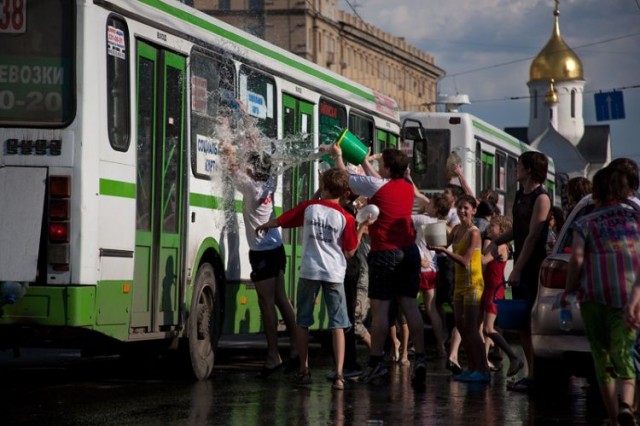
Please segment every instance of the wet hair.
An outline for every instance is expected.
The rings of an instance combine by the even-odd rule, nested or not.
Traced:
[[[513,227],[513,223],[511,217],[502,215],[498,215],[493,217],[490,221],[490,225],[495,224],[499,227],[499,230],[500,234],[501,234],[507,231]]]
[[[338,198],[344,196],[349,190],[349,174],[345,171],[333,168],[326,171],[322,174],[322,188],[333,198]]]
[[[391,148],[386,148],[382,153],[382,157],[384,164],[389,170],[390,176],[392,179],[403,178],[406,170],[409,164],[409,160],[407,156],[403,153],[397,149]]]
[[[465,194],[464,189],[459,185],[450,183],[445,185],[444,189],[449,189],[455,198],[456,200],[461,196]]]
[[[590,180],[584,177],[574,177],[569,180],[567,184],[567,197],[570,205],[574,205],[584,197],[592,192],[592,184]]]
[[[456,199],[456,204],[455,202],[456,207],[460,206],[463,203],[467,203],[471,205],[473,209],[477,209],[478,205],[476,198],[472,196],[467,194],[462,195]]]
[[[494,190],[490,188],[486,188],[480,192],[480,194],[478,198],[482,201],[487,201],[493,205],[495,205],[494,206],[498,204],[499,198],[498,193]]]
[[[593,181],[593,199],[602,204],[614,203],[626,199],[631,191],[626,174],[615,168],[605,167],[597,172],[594,176]]]
[[[253,151],[249,153],[248,157],[247,162],[252,171],[254,178],[259,181],[265,181],[269,178],[271,174],[272,164],[271,156],[265,153],[261,153]]]
[[[447,218],[450,210],[450,205],[442,194],[435,194],[432,198],[432,202],[434,207],[435,213],[438,218]]]
[[[621,172],[625,174],[627,177],[628,184],[631,190],[635,193],[638,191],[639,185],[639,171],[638,164],[631,159],[623,157],[612,160],[607,167],[612,168]]]
[[[527,151],[520,155],[519,160],[523,167],[529,171],[532,181],[536,183],[544,183],[546,180],[548,169],[548,159],[544,154],[534,151]]]
[[[556,230],[560,231],[560,230],[563,226],[565,222],[565,216],[564,211],[561,207],[557,206],[552,206],[550,212],[550,216],[554,218]]]
[[[478,203],[477,210],[475,216],[476,217],[482,217],[493,216],[495,213],[495,206],[492,205],[489,201],[483,200]]]

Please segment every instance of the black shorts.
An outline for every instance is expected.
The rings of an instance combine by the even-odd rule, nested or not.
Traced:
[[[249,250],[249,259],[252,270],[250,277],[253,282],[261,281],[279,276],[280,272],[285,270],[286,262],[284,247],[282,245],[274,249],[262,251]]]
[[[386,300],[390,300],[395,296],[416,298],[419,290],[421,262],[419,250],[415,244],[402,249],[375,251],[371,251],[368,256],[369,276],[369,282],[368,295],[370,299]]]
[[[438,270],[437,279],[437,285],[435,291],[435,305],[451,304],[452,302],[455,276],[454,277],[455,267],[455,261],[448,256],[437,256],[436,258]]]

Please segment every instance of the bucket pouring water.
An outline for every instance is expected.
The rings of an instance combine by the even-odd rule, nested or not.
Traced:
[[[360,165],[365,159],[368,153],[368,148],[352,133],[348,129],[344,129],[336,141],[336,143],[341,149],[343,158],[348,162],[355,165]]]

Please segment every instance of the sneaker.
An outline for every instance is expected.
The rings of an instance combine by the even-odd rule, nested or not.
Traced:
[[[454,381],[458,381],[462,382],[466,381],[467,378],[470,374],[471,376],[472,371],[468,370],[464,370],[459,374],[454,376],[453,379]]]
[[[311,383],[310,371],[306,370],[305,372],[296,371],[293,378],[293,383],[296,385],[307,385]]]
[[[368,384],[375,380],[379,378],[385,378],[389,376],[389,371],[387,367],[383,362],[379,362],[375,367],[368,367],[364,373],[361,377],[361,381]]]
[[[469,383],[490,383],[491,381],[491,375],[487,373],[482,373],[478,371],[473,371],[472,373],[468,375],[464,381],[464,382]]]
[[[412,375],[411,382],[414,387],[421,386],[425,386],[426,376],[426,360],[422,357],[416,359],[414,363]]]

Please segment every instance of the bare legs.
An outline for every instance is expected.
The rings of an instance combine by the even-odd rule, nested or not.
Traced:
[[[389,330],[388,316],[390,301],[377,299],[371,299],[372,320],[371,331],[371,356],[382,356],[386,337]],[[418,308],[417,299],[405,297],[398,297],[398,302],[401,309],[405,316],[409,330],[416,352],[424,354],[424,324],[420,312]]]
[[[295,317],[291,302],[287,299],[284,287],[284,277],[282,272],[278,275],[280,276],[260,281],[254,283],[258,294],[259,305],[261,310],[264,330],[267,342],[267,356],[264,366],[268,368],[272,368],[278,366],[282,361],[278,350],[277,321],[276,305],[286,325],[290,337],[291,345],[291,356],[295,356],[297,352],[296,341],[296,332]]]
[[[479,305],[464,304],[462,300],[458,300],[454,302],[454,313],[456,321],[456,326],[459,330],[463,345],[468,355],[468,360],[469,370],[476,371],[485,374],[489,374],[489,371],[485,354],[483,341],[480,335],[478,322],[479,318]]]
[[[431,289],[429,290],[423,291],[424,306],[431,323],[436,343],[436,351],[438,355],[443,357],[447,354],[444,345],[444,334],[443,325],[440,316],[435,307],[435,289]]]

